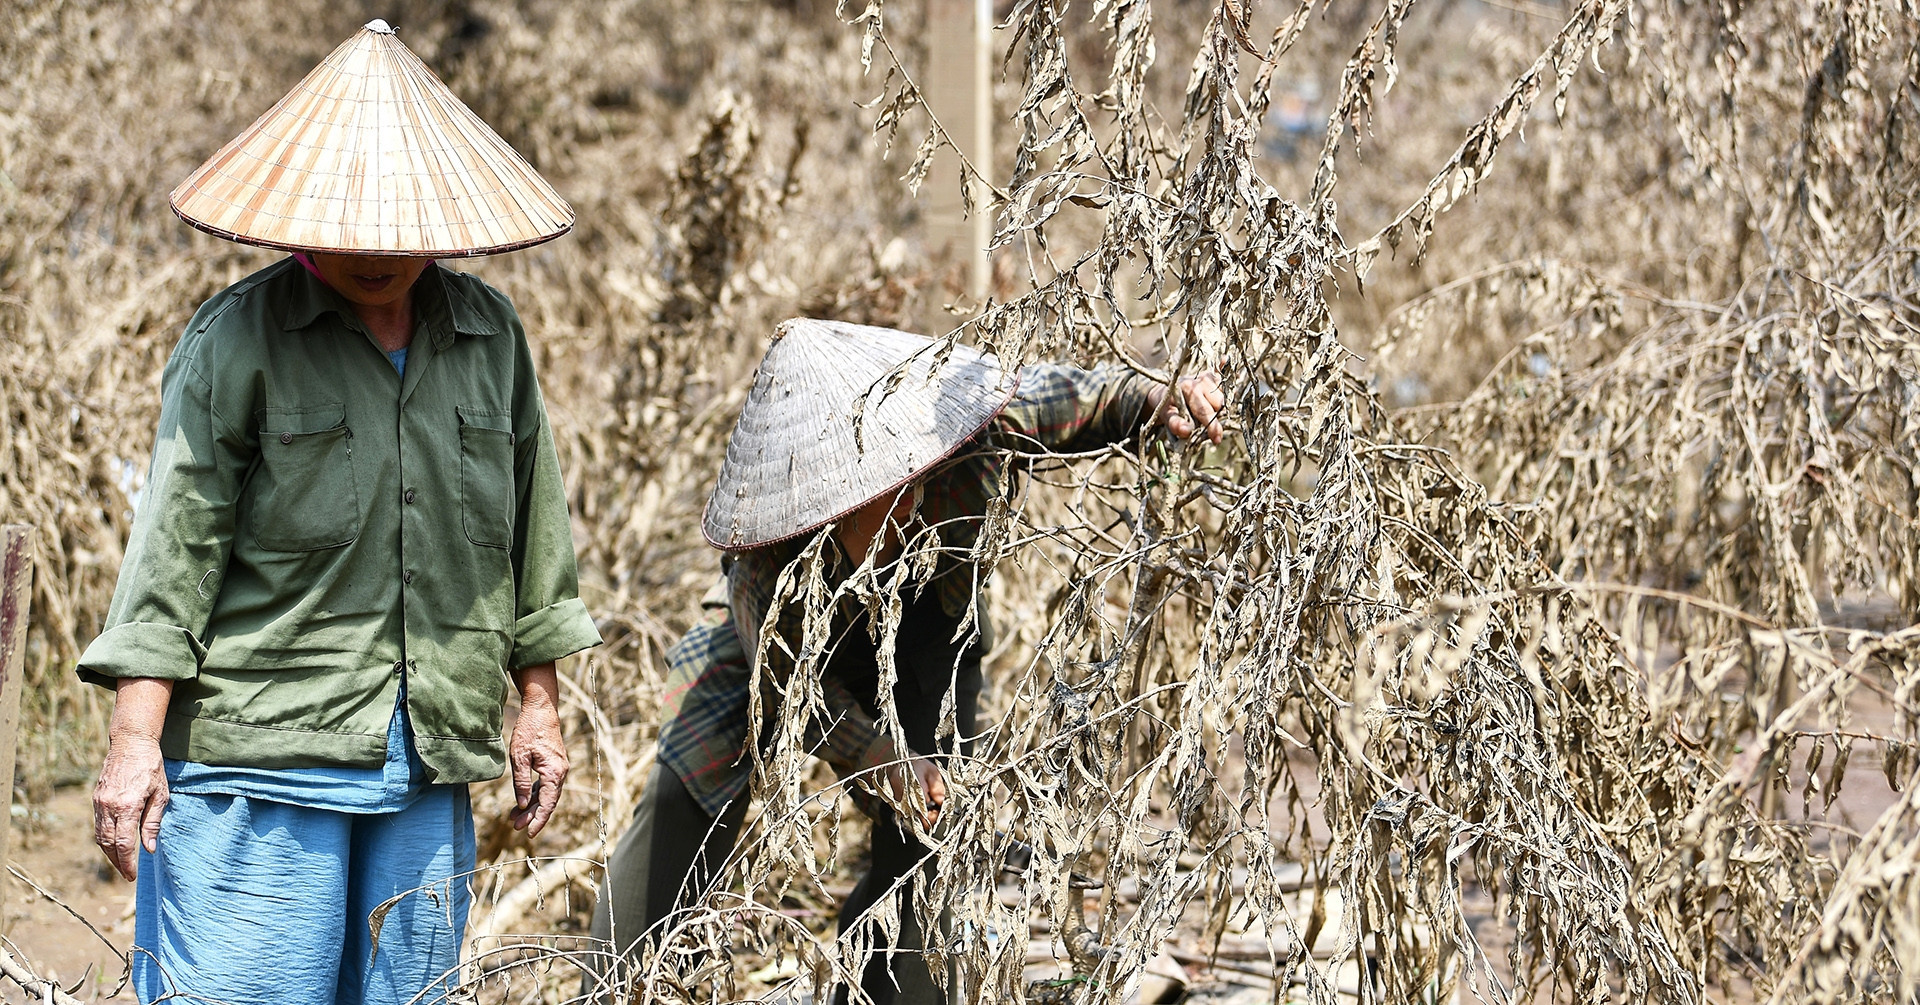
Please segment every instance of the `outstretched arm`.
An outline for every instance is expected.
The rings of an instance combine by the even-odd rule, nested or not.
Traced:
[[[1022,368],[1015,397],[995,420],[993,431],[1000,445],[1017,450],[1074,453],[1126,442],[1149,420],[1164,422],[1171,433],[1186,439],[1202,428],[1211,441],[1219,442],[1224,432],[1218,417],[1225,403],[1216,379],[1211,373],[1182,378],[1176,386],[1181,394],[1169,400],[1166,386],[1125,368],[1109,365],[1089,370],[1051,362]]]

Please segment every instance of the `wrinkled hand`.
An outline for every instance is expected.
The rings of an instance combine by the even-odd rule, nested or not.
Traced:
[[[509,820],[515,829],[525,829],[530,837],[537,835],[549,821],[559,800],[569,767],[559,716],[557,676],[551,663],[519,670],[515,675],[521,694],[521,708],[510,739],[508,752],[516,803]]]
[[[1203,429],[1212,443],[1221,443],[1225,430],[1219,418],[1226,402],[1216,375],[1210,372],[1184,378],[1177,382],[1178,396],[1169,401],[1163,388],[1157,387],[1151,392],[1150,407],[1158,418],[1174,436],[1183,439],[1193,438],[1197,429]]]
[[[116,699],[109,727],[109,750],[94,789],[95,842],[122,876],[131,882],[137,877],[139,850],[157,851],[160,822],[170,796],[159,744],[173,684],[171,680],[152,678],[125,678],[116,682]]]
[[[906,784],[910,776],[926,800],[922,823],[924,829],[931,830],[937,821],[946,796],[946,788],[942,771],[932,759],[915,755],[906,766],[895,764],[887,768],[886,781],[895,802],[902,806],[908,806]]]
[[[109,751],[96,784],[93,798],[95,842],[120,874],[130,882],[137,878],[140,847],[156,852],[161,818],[170,796],[157,737],[112,737]]]

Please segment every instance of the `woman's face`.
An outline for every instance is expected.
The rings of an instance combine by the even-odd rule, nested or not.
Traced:
[[[915,493],[910,487],[875,499],[841,519],[835,530],[842,546],[855,561],[863,559],[873,539],[884,531],[888,536],[881,542],[880,561],[890,561],[901,545],[899,529],[912,516]]]
[[[314,253],[310,255],[316,269],[330,286],[353,304],[366,307],[386,307],[402,302],[425,269],[433,263],[430,259],[389,256],[373,256]]]

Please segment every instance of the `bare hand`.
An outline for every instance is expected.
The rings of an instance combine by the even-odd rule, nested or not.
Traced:
[[[95,842],[120,874],[130,882],[137,878],[140,847],[156,852],[161,818],[170,796],[157,739],[142,737],[118,737],[111,739],[109,752],[97,781],[93,798]]]
[[[1209,440],[1214,443],[1222,442],[1224,430],[1219,417],[1226,403],[1217,376],[1209,372],[1184,378],[1177,382],[1178,399],[1168,400],[1162,387],[1155,387],[1151,393],[1149,405],[1159,419],[1173,435],[1181,439],[1194,437],[1196,429],[1203,428]]]
[[[96,784],[94,795],[95,841],[116,869],[130,882],[137,877],[139,850],[157,851],[160,823],[169,794],[159,742],[173,686],[172,681],[152,678],[126,678],[116,682],[116,700],[109,728],[109,750]]]
[[[931,830],[937,821],[946,796],[943,772],[931,758],[915,756],[911,758],[905,770],[898,763],[889,767],[886,776],[888,786],[896,803],[903,806],[907,805],[906,778],[910,776],[917,784],[920,794],[924,796],[925,804],[922,821],[923,828]]]
[[[516,803],[509,820],[515,829],[525,829],[532,838],[546,826],[556,808],[569,768],[557,705],[558,680],[552,663],[525,668],[515,674],[521,694],[521,708],[509,742],[509,755]]]

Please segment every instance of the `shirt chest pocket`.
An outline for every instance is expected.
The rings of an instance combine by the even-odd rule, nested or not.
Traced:
[[[514,474],[514,436],[508,410],[456,407],[459,426],[463,529],[468,539],[476,545],[506,549],[511,546],[515,495]]]
[[[256,413],[259,435],[259,464],[253,478],[247,531],[255,544],[264,550],[295,552],[341,547],[357,539],[362,514],[351,459],[352,430],[345,423],[345,405],[328,404],[293,408],[263,408]]]

